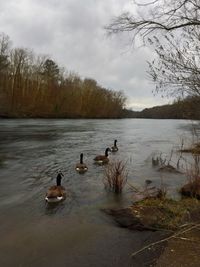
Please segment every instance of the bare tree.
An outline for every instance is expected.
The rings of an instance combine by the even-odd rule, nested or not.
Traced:
[[[24,97],[26,88],[25,87],[24,81],[25,76],[29,76],[30,56],[30,52],[28,49],[20,48],[15,48],[11,50],[10,57],[10,78],[12,83],[11,88],[11,95],[12,103],[11,105],[13,110],[15,108],[15,104],[18,103],[18,98],[22,98]]]
[[[17,116],[64,117],[68,117],[72,118],[79,117],[92,117],[96,118],[103,117],[121,117],[125,103],[125,98],[122,92],[116,92],[102,87],[94,80],[88,78],[83,80],[78,74],[68,72],[58,66],[56,62],[47,56],[35,55],[33,51],[25,48],[14,48],[10,49],[10,45],[9,37],[4,34],[0,34],[0,116]]]
[[[198,38],[198,31],[195,30],[191,33],[190,30],[185,30],[185,40],[180,40],[180,36],[177,37],[172,34],[168,35],[165,35],[164,39],[160,39],[155,36],[148,39],[149,43],[155,47],[156,58],[152,61],[148,62],[149,66],[149,70],[148,72],[153,81],[156,82],[156,92],[159,92],[163,94],[167,94],[171,96],[179,96],[183,97],[190,96],[195,96],[200,97],[200,44]]]
[[[140,4],[135,1],[134,2],[137,12],[136,14],[124,13],[114,19],[106,28],[109,34],[124,32],[131,32],[134,38],[138,35],[143,38],[144,44],[153,46],[156,56],[152,62],[148,62],[150,67],[149,74],[153,81],[156,82],[156,92],[160,92],[164,94],[168,94],[174,96],[185,96],[189,95],[196,96],[200,96],[200,55],[199,51],[200,45],[200,4],[199,0],[159,0],[151,1],[147,0],[146,3]]]
[[[154,31],[160,30],[169,31],[173,31],[182,28],[193,27],[200,26],[200,5],[199,0],[176,0],[178,1],[170,0],[159,0],[151,1],[147,0],[147,2],[142,4],[137,3],[137,1],[133,1],[134,4],[138,11],[137,15],[133,15],[130,13],[123,13],[119,16],[114,19],[106,28],[110,33],[115,33],[127,31],[131,32],[135,31],[135,35],[139,33],[143,36],[147,36]]]
[[[8,57],[10,45],[10,41],[9,37],[5,34],[4,33],[0,33],[0,74],[7,68],[9,64]]]

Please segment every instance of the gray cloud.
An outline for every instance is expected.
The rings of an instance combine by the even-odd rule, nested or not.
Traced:
[[[116,36],[108,38],[103,27],[108,24],[113,16],[117,15],[123,11],[133,8],[131,1],[113,0],[87,0],[83,1],[77,0],[52,0],[48,1],[36,0],[0,0],[0,31],[9,35],[15,46],[32,48],[36,53],[50,55],[60,64],[70,71],[71,70],[76,72],[83,77],[90,77],[96,79],[98,83],[107,88],[118,90],[123,90],[128,98],[128,106],[137,109],[165,103],[167,101],[158,97],[154,97],[151,92],[154,86],[147,78],[146,72],[147,68],[146,60],[150,60],[153,56],[153,52],[148,48],[144,48],[133,50],[130,45],[130,40],[128,36]]]

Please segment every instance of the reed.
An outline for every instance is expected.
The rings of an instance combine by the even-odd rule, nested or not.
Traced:
[[[124,162],[120,161],[116,161],[116,162],[111,163],[106,167],[104,176],[103,181],[105,188],[115,193],[121,193],[127,181],[128,173],[126,169],[126,165]]]
[[[188,182],[182,187],[180,191],[182,195],[184,195],[197,198],[200,199],[200,156],[195,154],[193,154],[193,162],[190,167],[186,169],[186,174],[188,178]]]

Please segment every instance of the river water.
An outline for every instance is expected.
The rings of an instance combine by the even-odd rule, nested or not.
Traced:
[[[2,119],[0,123],[0,220],[1,224],[0,233],[1,238],[0,249],[0,266],[67,266],[71,267],[106,266],[148,266],[148,257],[144,258],[130,259],[131,252],[138,249],[148,241],[156,239],[156,234],[148,232],[143,233],[131,232],[126,229],[119,228],[113,223],[112,219],[103,213],[100,209],[111,207],[123,207],[132,203],[132,193],[128,185],[124,190],[123,194],[119,196],[105,190],[102,181],[105,167],[93,165],[93,158],[99,154],[104,154],[105,148],[113,144],[114,138],[118,140],[119,152],[110,155],[110,161],[123,160],[126,164],[129,183],[142,188],[146,179],[152,180],[154,186],[159,186],[161,182],[165,185],[170,195],[177,198],[177,188],[186,181],[185,175],[166,173],[162,174],[151,166],[151,158],[162,153],[162,157],[167,157],[180,146],[180,139],[190,136],[191,122],[182,120],[156,120],[134,119],[108,120],[68,120],[20,119],[10,120]],[[55,183],[56,172],[60,170],[64,173],[62,184],[69,192],[69,197],[63,202],[55,206],[47,205],[44,200],[45,194],[48,188]],[[84,162],[88,165],[89,171],[83,175],[76,173],[75,164],[79,162],[79,154],[84,152]]]

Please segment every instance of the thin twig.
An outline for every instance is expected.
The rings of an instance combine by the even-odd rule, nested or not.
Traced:
[[[127,182],[127,183],[134,191],[139,192],[140,192],[140,190],[136,188],[136,187],[131,184]]]
[[[199,227],[200,225],[200,224],[196,224],[198,225],[194,225],[191,227],[177,233],[175,233],[175,234],[163,239],[152,243],[133,253],[132,252],[131,257],[133,257],[137,255],[139,253],[144,251],[145,250],[150,248],[151,247],[164,242],[169,240],[170,239],[174,238],[180,235],[181,234],[188,232],[194,229]]]
[[[181,237],[174,237],[174,238],[186,241],[197,242],[199,241],[193,239]]]

